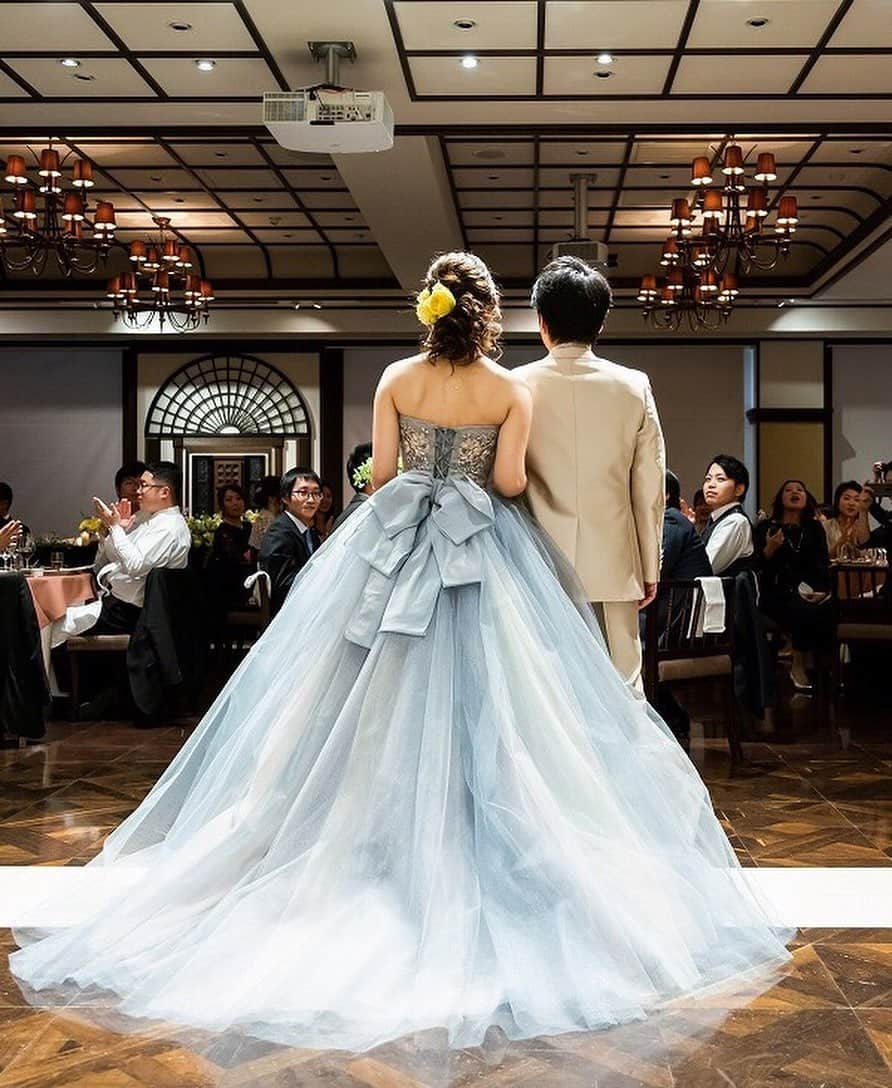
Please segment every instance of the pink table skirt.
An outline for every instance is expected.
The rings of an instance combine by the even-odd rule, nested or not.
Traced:
[[[27,578],[37,617],[41,629],[64,616],[68,606],[85,603],[96,598],[90,573],[75,573]]]

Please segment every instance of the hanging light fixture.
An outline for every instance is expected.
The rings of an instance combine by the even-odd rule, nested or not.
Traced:
[[[159,329],[163,330],[165,323],[179,332],[195,330],[208,320],[210,304],[214,301],[213,287],[209,281],[194,273],[191,252],[170,234],[170,218],[154,216],[153,221],[159,230],[158,240],[134,240],[129,247],[131,270],[111,278],[107,283],[106,297],[112,301],[115,319],[120,319],[130,328],[145,329],[157,319]]]
[[[676,263],[670,263],[665,282],[661,285],[656,276],[651,274],[642,277],[637,299],[642,304],[643,318],[655,328],[665,331],[677,331],[685,322],[692,331],[717,329],[728,320],[739,292],[739,284],[736,274],[727,272],[719,279],[714,272],[706,269],[694,270]]]
[[[673,200],[669,222],[681,264],[701,271],[708,268],[719,280],[728,270],[739,276],[753,269],[769,270],[775,267],[781,258],[786,258],[798,223],[797,198],[786,193],[779,198],[774,229],[766,224],[771,211],[768,184],[778,179],[775,157],[772,152],[759,152],[751,185],[746,180],[746,160],[755,148],[746,155],[739,144],[732,142],[725,149],[719,164],[721,188],[713,188],[714,170],[708,158],[700,155],[694,158],[691,171],[691,185],[695,195],[692,203],[683,198]],[[699,214],[699,231],[696,223]]]
[[[6,161],[5,180],[13,189],[10,213],[0,201],[0,261],[10,271],[30,270],[39,277],[44,271],[50,256],[54,257],[60,271],[66,276],[78,273],[90,275],[107,259],[116,231],[115,209],[111,202],[99,201],[91,213],[85,198],[86,191],[94,185],[92,164],[87,160],[74,158],[72,165],[71,190],[63,190],[63,167],[73,153],[60,156],[51,139],[48,146],[38,153],[28,147],[37,168],[37,180],[29,176],[25,156],[16,154],[8,156]]]

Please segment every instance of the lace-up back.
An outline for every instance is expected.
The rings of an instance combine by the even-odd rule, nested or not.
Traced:
[[[481,487],[486,487],[493,465],[500,426],[495,424],[473,425],[453,428],[440,426],[426,420],[400,414],[400,437],[404,469],[431,473],[436,478],[460,475],[468,478]]]

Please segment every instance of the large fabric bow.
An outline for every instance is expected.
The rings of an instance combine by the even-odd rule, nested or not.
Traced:
[[[360,608],[345,631],[348,640],[370,648],[378,631],[421,636],[427,631],[442,589],[481,582],[482,575],[482,552],[478,534],[495,523],[491,497],[477,485],[461,477],[437,479],[427,473],[412,471],[402,474],[371,497],[366,505],[367,515],[346,546],[361,556],[371,568]]]

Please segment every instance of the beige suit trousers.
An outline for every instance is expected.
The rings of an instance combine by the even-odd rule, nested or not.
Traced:
[[[594,604],[608,647],[612,662],[628,685],[643,696],[642,659],[642,651],[639,633],[639,614],[637,601],[622,601],[620,602],[598,602]]]

